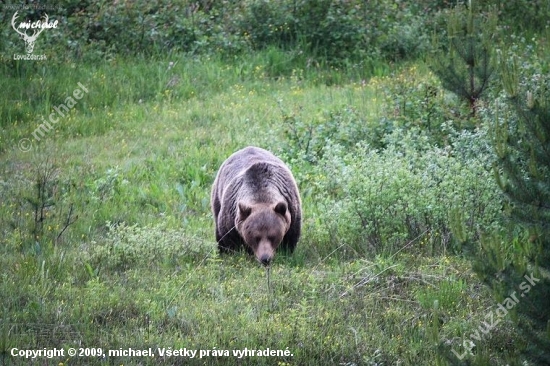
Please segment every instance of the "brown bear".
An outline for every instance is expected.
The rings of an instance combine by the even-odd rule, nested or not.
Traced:
[[[211,195],[211,204],[215,222],[215,233],[220,253],[236,251],[244,244],[247,251],[254,254],[257,260],[265,266],[270,264],[278,247],[292,253],[299,239],[301,231],[301,201],[297,185],[291,172],[283,162],[269,151],[256,147],[250,146],[234,153],[221,165],[214,182]]]

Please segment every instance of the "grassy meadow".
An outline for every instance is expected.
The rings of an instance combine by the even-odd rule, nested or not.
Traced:
[[[537,123],[549,117],[547,99],[550,90],[549,5],[544,1],[469,1],[467,5],[443,0],[243,1],[136,0],[106,1],[44,0],[2,4],[0,15],[0,146],[0,365],[263,365],[292,366],[541,365],[550,363],[550,278],[547,241],[549,209],[548,130]],[[250,144],[270,150],[288,164],[298,182],[303,206],[302,236],[293,255],[279,253],[267,270],[243,251],[219,256],[210,206],[210,191],[217,169],[230,154]],[[21,26],[52,17],[60,27],[48,29],[37,39],[35,53],[46,60],[24,61],[24,42],[14,24],[17,15]]]
[[[351,108],[368,124],[377,124],[387,112],[387,94],[382,90],[398,77],[433,83],[435,78],[422,63],[381,68],[378,75],[361,75],[361,71],[319,70],[296,70],[273,78],[261,55],[227,64],[217,59],[176,57],[152,60],[113,60],[92,66],[43,67],[42,74],[28,64],[18,77],[25,85],[14,87],[11,79],[2,82],[14,99],[18,88],[22,99],[7,114],[28,113],[32,92],[41,98],[34,109],[38,115],[46,115],[73,93],[79,82],[88,90],[71,111],[37,142],[32,135],[36,125],[4,127],[2,134],[1,185],[2,244],[0,248],[2,308],[1,348],[3,364],[27,364],[33,361],[10,355],[11,349],[76,348],[101,348],[106,357],[81,357],[37,358],[33,363],[53,365],[107,364],[288,365],[443,365],[454,361],[452,350],[463,354],[462,336],[478,328],[494,302],[473,273],[467,260],[449,253],[428,229],[391,250],[358,252],[352,245],[330,233],[335,223],[325,220],[326,189],[314,189],[327,171],[308,169],[289,157],[289,117],[298,116],[301,121],[325,121],[329,111]],[[258,145],[286,157],[298,180],[303,199],[304,233],[293,257],[278,256],[269,273],[244,253],[220,258],[216,249],[209,203],[210,188],[219,165],[232,152],[247,145]],[[515,358],[518,341],[508,318],[475,348],[475,359],[503,365]],[[195,357],[161,356],[156,349],[227,350],[230,355]],[[245,350],[290,350],[290,356],[237,358],[232,351]],[[155,357],[108,357],[107,351],[122,349],[154,349]],[[17,144],[22,137],[32,139],[32,149],[23,152]],[[44,84],[53,86],[46,97],[38,92]]]

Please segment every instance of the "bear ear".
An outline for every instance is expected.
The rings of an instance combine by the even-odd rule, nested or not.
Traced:
[[[252,208],[253,207],[251,207],[239,202],[238,205],[238,215],[239,221],[243,221],[251,214]]]
[[[283,216],[285,216],[285,215],[287,211],[287,206],[285,202],[280,202],[275,206],[274,211],[277,213]]]

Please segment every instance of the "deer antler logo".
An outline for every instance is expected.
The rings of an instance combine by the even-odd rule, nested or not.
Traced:
[[[17,19],[17,13],[16,11],[14,15],[13,15],[11,23],[13,28],[17,33],[21,35],[25,42],[26,46],[26,52],[30,55],[33,51],[35,42],[37,38],[44,29],[48,28],[48,21],[49,19],[47,14],[45,15],[43,23],[37,22],[36,28],[31,36],[24,32],[19,31],[15,24],[15,20]],[[33,28],[35,28],[35,23],[33,23]],[[30,25],[26,27],[26,28],[30,28]]]

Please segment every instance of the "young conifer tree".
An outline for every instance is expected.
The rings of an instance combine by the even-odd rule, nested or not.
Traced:
[[[495,41],[497,18],[495,12],[491,11],[486,15],[480,13],[474,1],[470,0],[467,7],[461,4],[457,5],[446,14],[444,18],[447,25],[447,31],[443,42],[437,39],[434,40],[434,56],[430,63],[433,71],[439,78],[444,88],[452,92],[469,103],[472,115],[476,114],[478,101],[487,89],[495,68],[492,61],[492,45]]]
[[[528,236],[517,238],[512,257],[504,258],[506,251],[500,243],[488,246],[486,261],[480,261],[475,265],[476,269],[499,294],[499,298],[505,297],[515,292],[518,302],[513,310],[517,313],[518,324],[525,346],[526,357],[536,364],[550,364],[550,76],[539,74],[532,76],[530,81],[519,82],[517,62],[513,68],[505,68],[503,80],[506,91],[509,96],[508,102],[516,116],[511,127],[507,121],[495,123],[493,131],[495,151],[497,155],[497,165],[495,170],[498,184],[508,198],[510,216],[512,223],[523,227]]]

